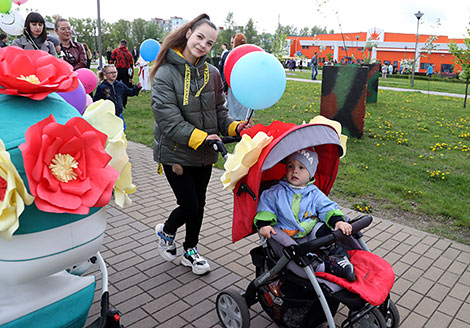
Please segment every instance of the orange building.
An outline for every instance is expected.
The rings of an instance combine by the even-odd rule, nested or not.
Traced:
[[[416,34],[393,33],[387,32],[377,28],[373,28],[366,32],[350,33],[320,34],[312,37],[302,36],[288,36],[287,39],[290,40],[290,57],[303,55],[311,59],[316,51],[318,53],[319,63],[324,63],[330,57],[337,60],[337,62],[355,63],[370,57],[371,62],[390,63],[398,70],[400,69],[400,61],[405,58],[413,60],[415,54]],[[421,54],[417,61],[416,72],[425,72],[429,65],[434,64],[434,72],[451,73],[462,70],[454,62],[454,57],[449,50],[449,42],[453,41],[463,48],[465,39],[450,39],[446,36],[438,36],[433,43],[435,47],[430,54],[424,49],[426,42],[432,35],[418,35],[418,50]],[[373,43],[374,47],[369,48]]]

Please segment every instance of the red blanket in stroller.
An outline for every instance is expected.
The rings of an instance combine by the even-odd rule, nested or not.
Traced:
[[[392,289],[395,277],[392,266],[386,261],[373,253],[362,250],[350,250],[351,262],[354,266],[356,281],[352,282],[325,272],[316,272],[315,275],[337,284],[352,292],[360,295],[362,299],[375,306],[378,306],[384,302]]]

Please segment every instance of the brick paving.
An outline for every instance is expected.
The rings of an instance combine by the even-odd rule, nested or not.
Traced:
[[[180,265],[178,261],[167,262],[157,255],[154,227],[158,223],[164,222],[176,203],[171,190],[165,178],[156,174],[156,165],[152,157],[152,150],[144,145],[128,142],[128,152],[132,163],[133,179],[139,190],[132,196],[133,205],[124,209],[111,204],[107,206],[108,226],[101,252],[108,266],[110,299],[112,304],[122,312],[122,324],[130,328],[163,327],[198,327],[203,328],[220,327],[215,309],[215,299],[219,291],[229,288],[245,289],[254,275],[254,268],[250,261],[249,251],[257,242],[258,236],[250,236],[234,244],[231,243],[232,194],[223,190],[219,179],[223,172],[214,168],[209,188],[204,222],[198,247],[201,253],[210,260],[212,271],[203,277],[196,276],[187,268]],[[377,254],[385,258],[394,268],[396,279],[392,292],[392,297],[400,312],[402,327],[450,328],[470,328],[470,246],[445,239],[389,221],[374,217],[373,223],[364,233],[366,243]],[[276,327],[257,304],[250,309],[252,328]],[[90,310],[88,324],[99,315],[99,290]],[[344,318],[346,311],[344,306],[336,316],[337,323]],[[182,241],[184,234],[184,230],[178,232],[177,241]],[[353,218],[359,214],[343,208]]]

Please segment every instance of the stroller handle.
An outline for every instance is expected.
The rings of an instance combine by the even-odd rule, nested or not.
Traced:
[[[213,150],[217,152],[220,152],[222,156],[225,160],[228,153],[226,149],[225,144],[229,143],[238,142],[241,140],[241,136],[230,136],[228,137],[222,137],[221,140],[223,141],[212,139],[206,140],[205,143],[210,146],[212,146]]]
[[[326,236],[321,237],[308,242],[300,244],[295,246],[295,251],[299,257],[307,254],[308,253],[312,253],[316,251],[321,247],[330,245],[336,241],[350,237],[343,234],[340,230],[337,230]],[[349,222],[352,227],[352,235],[353,235],[371,224],[373,218],[369,215],[365,215]]]

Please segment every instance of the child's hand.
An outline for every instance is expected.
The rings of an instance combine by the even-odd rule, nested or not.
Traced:
[[[276,232],[273,228],[272,226],[268,225],[269,226],[264,226],[259,229],[260,234],[264,237],[269,239],[271,238],[271,234],[276,234]]]
[[[341,230],[343,233],[344,234],[348,236],[351,235],[352,231],[352,227],[349,223],[342,221],[338,221],[335,225],[335,230]]]
[[[135,85],[139,88],[143,87],[142,86],[140,82],[139,82]]]
[[[248,121],[243,121],[242,123],[238,124],[237,128],[235,129],[237,129],[237,133],[240,134],[242,130],[250,128],[253,125]]]

